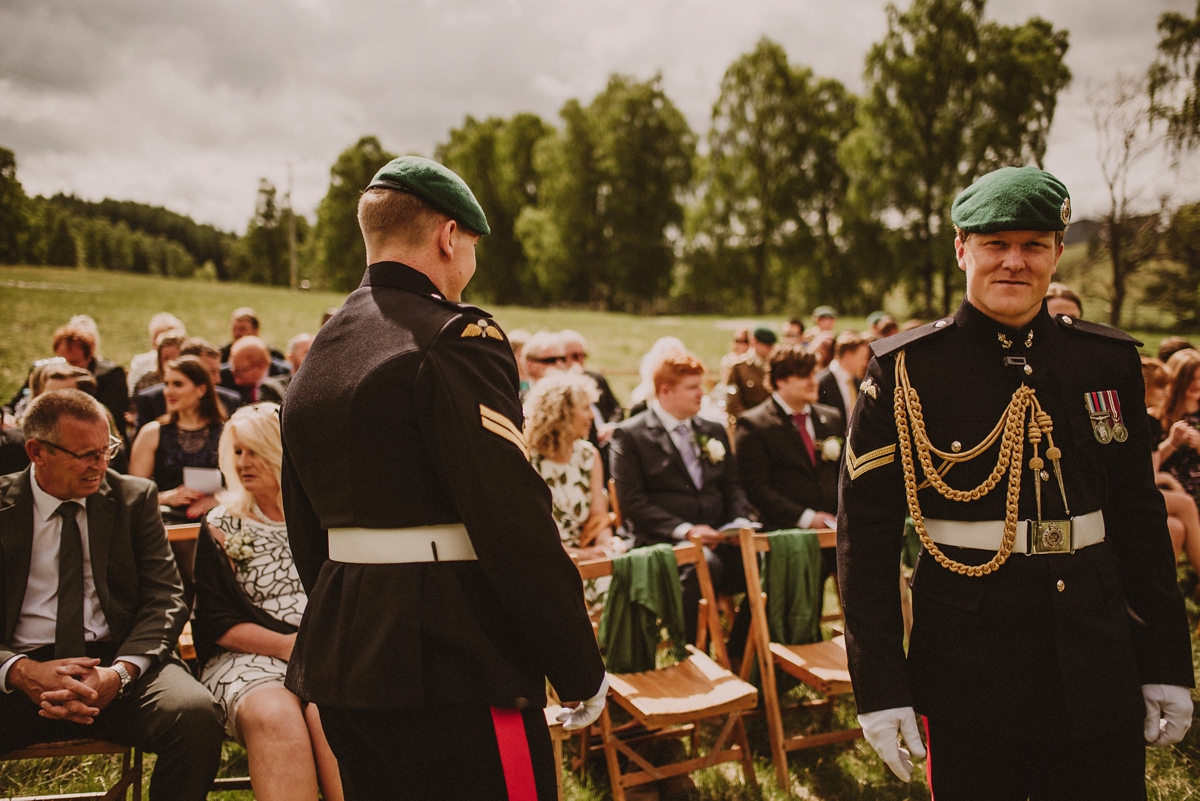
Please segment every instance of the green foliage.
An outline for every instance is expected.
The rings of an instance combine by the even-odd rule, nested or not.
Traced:
[[[1200,330],[1200,203],[1194,203],[1177,208],[1162,236],[1162,246],[1166,256],[1176,264],[1161,265],[1154,271],[1154,275],[1145,292],[1146,299],[1172,313],[1175,317],[1179,328],[1193,331]]]
[[[0,262],[12,262],[19,261],[23,255],[24,238],[28,223],[26,208],[26,196],[16,174],[16,159],[12,151],[0,147]]]
[[[1165,12],[1159,17],[1158,28],[1160,39],[1158,46],[1158,58],[1151,67],[1149,73],[1150,91],[1155,117],[1167,122],[1169,136],[1177,148],[1193,148],[1200,144],[1200,0],[1198,0],[1195,17],[1191,18],[1177,12]]]
[[[235,246],[231,263],[231,274],[236,280],[281,286],[290,286],[289,217],[293,212],[288,208],[280,208],[277,203],[277,189],[264,177],[259,185],[255,214],[248,225],[246,233]],[[302,240],[308,226],[302,217],[297,217],[296,222],[298,242]]]
[[[541,140],[535,151],[535,167],[542,180],[536,207],[526,207],[517,222],[516,233],[550,302],[591,304],[610,309],[651,309],[664,300],[670,288],[684,214],[683,197],[691,181],[695,138],[682,114],[663,92],[660,75],[644,83],[614,74],[605,89],[585,108],[572,99],[560,111],[565,130]]]
[[[469,288],[470,299],[483,302],[506,304],[529,304],[541,302],[542,294],[537,276],[515,231],[516,222],[523,210],[536,206],[541,178],[534,166],[534,153],[537,143],[554,131],[537,115],[526,113],[516,115],[508,120],[492,117],[481,122],[468,115],[462,127],[451,131],[448,142],[437,147],[435,157],[462,177],[475,194],[487,217],[492,232],[481,240],[477,248],[478,271]]]
[[[311,239],[311,259],[319,277],[328,288],[340,291],[349,291],[357,287],[361,280],[366,264],[365,247],[357,221],[357,206],[360,195],[378,170],[396,156],[384,150],[376,136],[364,136],[340,154],[330,171],[331,177],[329,189],[319,205]]]
[[[861,176],[878,203],[901,216],[906,236],[920,247],[911,278],[919,285],[926,313],[932,313],[939,291],[943,313],[949,310],[956,278],[949,210],[953,198],[983,172],[1000,166],[1042,162],[1058,94],[1071,77],[1063,60],[1068,44],[1066,31],[1057,31],[1047,22],[1036,17],[1016,28],[983,21],[984,0],[915,0],[907,11],[888,5],[888,31],[883,41],[871,47],[866,62],[867,93],[861,118],[865,141],[860,144],[860,162],[873,168]]]

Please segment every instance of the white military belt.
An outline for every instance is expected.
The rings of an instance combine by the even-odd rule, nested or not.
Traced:
[[[329,559],[337,562],[367,564],[391,564],[457,561],[476,561],[477,557],[466,528],[461,524],[442,525],[404,528],[332,528],[328,530]]]
[[[1036,521],[1018,520],[1013,552],[1028,555],[1052,553],[1067,553],[1102,542],[1106,537],[1102,511],[1097,511],[1067,520],[1043,520],[1039,530]],[[923,522],[932,540],[938,544],[997,552],[1001,548],[1004,532],[1004,522],[996,520],[982,521],[962,521],[927,519]],[[1034,537],[1028,536],[1032,528]]]

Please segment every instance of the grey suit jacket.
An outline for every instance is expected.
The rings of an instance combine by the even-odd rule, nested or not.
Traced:
[[[92,571],[99,602],[109,626],[111,639],[118,643],[117,656],[145,656],[157,663],[172,652],[187,618],[183,587],[160,517],[156,486],[149,480],[123,475],[109,469],[98,491],[87,500],[88,536]],[[11,643],[27,588],[33,539],[33,502],[30,469],[0,477],[0,624],[0,664],[15,655]]]

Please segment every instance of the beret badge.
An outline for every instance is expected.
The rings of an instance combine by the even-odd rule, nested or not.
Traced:
[[[1069,224],[1071,216],[1071,207],[1070,198],[1068,197],[1064,199],[1060,212],[1062,221],[1064,226]]]

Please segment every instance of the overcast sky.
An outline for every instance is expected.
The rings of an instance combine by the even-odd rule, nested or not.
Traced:
[[[557,111],[569,97],[589,101],[615,71],[646,79],[661,71],[667,93],[703,134],[725,68],[765,34],[783,44],[791,59],[861,91],[863,56],[886,31],[885,3],[873,0],[259,0],[0,0],[0,145],[16,152],[19,176],[28,194],[74,193],[89,200],[110,196],[160,205],[239,232],[252,214],[258,179],[265,176],[284,190],[292,164],[295,206],[311,218],[337,154],[365,134],[376,134],[389,151],[427,155],[469,114],[479,117],[532,111],[557,124]],[[1086,99],[1096,85],[1121,71],[1140,75],[1154,58],[1157,16],[1166,10],[1194,13],[1192,0],[990,0],[987,16],[1010,25],[1037,13],[1071,32],[1068,61],[1075,81],[1060,99],[1045,165],[1071,189],[1077,218],[1102,211],[1106,202]],[[1200,156],[1191,157],[1180,179],[1161,165],[1147,163],[1141,174],[1150,203],[1164,189],[1189,199],[1200,198]]]

